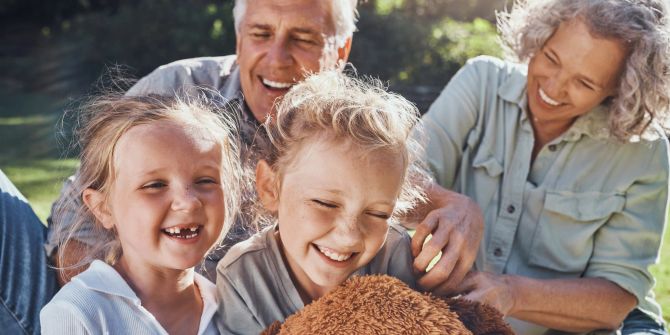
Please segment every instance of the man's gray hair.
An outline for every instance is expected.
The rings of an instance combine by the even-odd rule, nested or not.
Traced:
[[[634,135],[641,135],[655,119],[667,127],[668,115],[670,111],[670,20],[666,0],[517,0],[511,12],[498,13],[498,29],[501,35],[501,41],[509,57],[516,61],[526,62],[541,49],[561,23],[577,18],[583,21],[595,36],[622,41],[629,53],[621,73],[619,84],[613,97],[606,101],[609,109],[609,126],[611,134],[623,141]]]
[[[351,37],[356,29],[355,23],[356,24],[358,15],[357,8],[357,0],[330,0],[332,5],[330,10],[335,28],[335,35],[338,48],[343,46],[348,38]],[[233,11],[234,20],[236,32],[239,34],[242,21],[246,11],[248,0],[235,0],[235,5]],[[314,0],[317,1],[324,1],[322,0]]]

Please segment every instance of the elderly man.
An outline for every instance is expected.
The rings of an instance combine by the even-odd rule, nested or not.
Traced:
[[[182,60],[160,67],[142,79],[128,91],[128,95],[158,94],[169,95],[202,87],[216,90],[226,98],[237,102],[244,153],[254,161],[255,154],[262,154],[265,141],[259,126],[271,112],[274,101],[308,73],[328,68],[342,67],[348,58],[356,17],[356,0],[315,1],[311,0],[236,0],[234,12],[237,40],[236,55]],[[54,273],[47,267],[47,259],[62,260],[57,266],[76,264],[82,252],[86,252],[88,232],[85,228],[72,236],[75,243],[70,243],[68,250],[57,250],[56,233],[72,225],[72,201],[81,201],[78,195],[72,193],[71,179],[64,187],[60,198],[54,206],[54,215],[46,245],[47,255],[34,250],[46,240],[43,227],[13,186],[4,176],[0,181],[0,237],[20,235],[20,246],[12,239],[0,239],[0,252],[3,256],[0,272],[1,289],[0,294],[0,327],[10,332],[39,333],[39,310],[57,290]],[[478,207],[467,198],[434,186],[428,191],[430,200],[421,213],[429,213],[417,227],[417,239],[412,240],[416,272],[422,276],[418,283],[426,289],[445,294],[459,283],[474,261],[482,232],[483,222]],[[214,278],[216,263],[225,252],[225,248],[208,258],[203,269],[204,274]],[[246,237],[244,229],[234,228],[226,242],[228,246]],[[428,263],[442,251],[444,255],[432,270],[425,274]],[[74,272],[61,271],[59,278],[67,278],[84,269],[75,269]],[[424,237],[431,232],[434,237],[424,245]],[[3,255],[12,255],[11,260]]]

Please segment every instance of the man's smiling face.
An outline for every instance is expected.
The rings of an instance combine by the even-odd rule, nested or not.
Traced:
[[[317,72],[324,68],[333,67],[340,58],[335,40],[335,29],[331,13],[331,1],[295,0],[255,0],[248,2],[237,36],[237,55],[240,71],[241,87],[247,104],[258,121],[263,122],[272,109],[275,99],[285,94],[293,84],[303,79],[306,74]]]

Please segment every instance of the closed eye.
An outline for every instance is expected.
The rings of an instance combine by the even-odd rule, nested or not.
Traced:
[[[141,186],[140,188],[143,189],[159,189],[167,186],[167,183],[166,183],[162,181],[152,181]]]
[[[558,64],[557,58],[556,60],[553,55],[552,55],[547,52],[543,52],[546,58],[553,64]]]
[[[265,38],[270,36],[270,34],[268,33],[252,33],[251,35],[254,37],[261,38]]]
[[[380,212],[368,212],[367,214],[371,216],[385,220],[388,220],[390,217],[390,215],[386,213]]]
[[[586,88],[591,90],[595,90],[595,87],[589,83],[583,80],[581,80],[579,81],[582,86]]]
[[[324,201],[317,199],[312,199],[312,202],[322,207],[329,208],[337,208],[338,206],[336,204]]]
[[[207,178],[201,178],[196,181],[196,184],[218,184],[217,180],[216,180],[213,178],[205,177]]]
[[[316,45],[318,43],[315,41],[310,39],[302,38],[293,38],[298,42],[312,45]]]

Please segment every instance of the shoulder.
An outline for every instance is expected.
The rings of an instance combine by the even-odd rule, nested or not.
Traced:
[[[491,76],[493,75],[505,78],[511,75],[520,75],[525,76],[527,72],[527,66],[524,64],[512,63],[493,56],[482,55],[469,59],[463,67],[464,70],[475,72],[481,75]]]
[[[236,59],[236,55],[227,55],[229,56],[207,57],[202,57],[186,59],[175,61],[159,67],[152,73],[152,75],[162,73],[181,73],[185,74],[202,73],[214,73],[222,75],[227,75],[235,63]]]
[[[670,168],[670,147],[667,136],[659,129],[648,130],[645,136],[632,139],[625,144],[627,154],[632,157],[638,156],[632,160],[638,162],[648,162],[647,168],[653,172],[658,172],[667,175]]]
[[[97,312],[105,306],[109,306],[109,300],[98,292],[88,289],[83,285],[76,281],[71,281],[60,289],[50,302],[43,307],[40,313],[41,320],[60,320],[70,323],[88,324],[93,321]],[[95,309],[90,307],[95,305]]]
[[[214,88],[218,89],[222,84],[234,68],[236,63],[236,55],[228,55],[230,56],[210,57],[203,57],[179,60],[159,67],[136,83],[127,93],[127,95],[162,94],[173,94],[177,91],[194,86],[198,86]]]
[[[411,237],[410,237],[406,228],[401,225],[396,223],[389,224],[389,230],[387,235],[387,239],[386,243],[390,246],[395,246],[399,244],[408,243],[411,241]]]
[[[272,226],[260,232],[255,234],[246,240],[236,244],[229,250],[217,266],[217,269],[228,271],[233,268],[248,267],[248,264],[254,264],[266,258],[267,254],[271,252],[271,247],[268,242],[269,235],[272,234]]]
[[[525,92],[527,81],[527,65],[513,63],[491,56],[478,56],[467,61],[465,65],[452,77],[434,104],[430,109],[452,110],[457,106],[474,112],[482,108],[490,109],[497,105],[491,101],[501,98],[517,103],[521,100]]]

